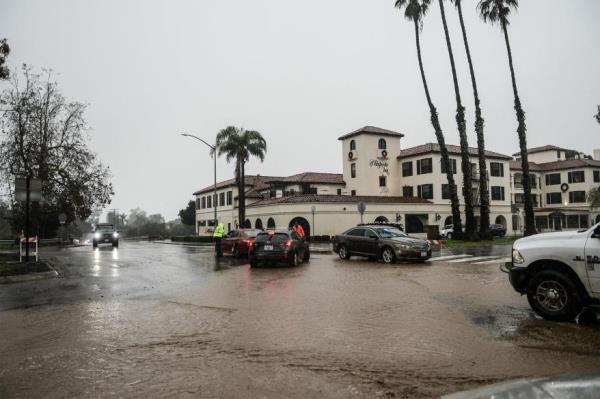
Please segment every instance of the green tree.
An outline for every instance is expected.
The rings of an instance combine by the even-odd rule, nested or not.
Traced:
[[[9,69],[4,65],[6,60],[6,58],[9,54],[10,52],[10,48],[6,40],[7,39],[3,39],[1,40],[0,41],[0,80],[3,79],[7,79],[9,76]]]
[[[451,0],[455,5],[458,12],[460,25],[469,68],[473,92],[475,109],[475,124],[474,124],[477,141],[479,171],[480,221],[480,233],[485,234],[489,230],[490,218],[490,199],[485,150],[484,127],[484,121],[482,114],[478,92],[478,88],[477,84],[466,30],[463,17],[461,4],[463,0]]]
[[[532,198],[531,191],[531,183],[527,149],[525,113],[522,107],[517,86],[510,43],[508,35],[509,17],[512,10],[518,8],[518,0],[480,0],[478,7],[480,15],[484,21],[493,24],[499,24],[503,33],[508,57],[514,100],[514,107],[518,123],[517,131],[519,142],[523,179],[525,222],[525,235],[531,235],[536,233]]]
[[[113,194],[109,171],[87,147],[87,135],[88,127],[84,117],[85,105],[67,100],[61,93],[50,72],[43,76],[33,73],[29,67],[24,66],[21,75],[12,73],[8,88],[0,94],[3,111],[0,115],[0,172],[6,191],[12,193],[14,189],[12,185],[15,176],[27,176],[41,179],[43,183],[42,191],[43,203],[32,203],[31,210],[32,231],[42,236],[54,235],[59,225],[58,216],[61,212],[67,215],[67,224],[77,219],[85,220],[96,210],[108,205]],[[12,203],[15,228],[18,232],[23,228],[24,207],[21,203]]]
[[[182,223],[186,225],[189,225],[194,226],[195,224],[196,215],[195,202],[191,200],[190,200],[186,208],[180,210],[178,214]]]
[[[592,211],[598,208],[600,208],[600,186],[590,189],[587,194],[587,201],[589,204],[591,212]]]
[[[476,228],[476,221],[474,215],[472,181],[472,172],[466,130],[465,109],[462,103],[451,42],[447,25],[445,13],[444,0],[438,0],[446,42],[452,73],[456,105],[456,119],[460,142],[461,160],[461,168],[463,175],[463,195],[465,206],[465,232],[467,238],[472,239]]]
[[[245,220],[245,165],[249,160],[251,155],[258,158],[263,162],[267,149],[267,145],[266,141],[260,133],[256,131],[251,131],[240,128],[229,126],[218,133],[216,140],[216,150],[219,156],[224,154],[228,163],[234,159],[236,160],[235,176],[238,187],[238,222],[241,227]]]
[[[596,115],[595,116],[596,119],[599,124],[600,122],[600,105],[598,105],[598,111]]]
[[[395,0],[395,7],[401,10],[404,8],[404,15],[406,19],[413,22],[414,26],[418,60],[422,81],[427,102],[430,112],[430,120],[434,130],[440,149],[442,159],[445,169],[450,192],[451,208],[455,232],[462,232],[462,225],[459,202],[457,192],[457,187],[454,180],[454,176],[445,142],[445,138],[439,120],[437,110],[432,101],[427,82],[423,65],[420,42],[420,32],[422,28],[422,21],[428,10],[431,0]]]

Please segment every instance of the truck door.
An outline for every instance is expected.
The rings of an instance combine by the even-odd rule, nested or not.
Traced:
[[[585,260],[586,270],[592,291],[597,293],[600,292],[600,225],[591,233],[586,242],[585,253]]]

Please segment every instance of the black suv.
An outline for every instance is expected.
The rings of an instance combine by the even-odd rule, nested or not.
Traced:
[[[310,251],[309,244],[291,229],[275,229],[259,233],[256,238],[249,252],[250,266],[256,267],[262,262],[276,263],[277,262],[286,262],[291,266],[296,266],[302,262],[307,262],[310,258]]]
[[[119,234],[115,229],[113,224],[105,223],[96,225],[93,234],[93,248],[97,248],[100,243],[110,243],[115,248],[119,246]]]
[[[372,225],[360,225],[334,237],[333,242],[334,251],[338,254],[341,259],[349,259],[352,255],[365,256],[372,260],[380,259],[387,263],[392,263],[400,259],[423,262],[431,257],[431,248],[428,241],[411,237],[396,227],[391,225],[374,224]]]

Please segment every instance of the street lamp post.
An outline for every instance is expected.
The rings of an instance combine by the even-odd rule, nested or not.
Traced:
[[[208,143],[204,140],[194,135],[188,134],[183,133],[182,136],[190,137],[199,140],[211,149],[214,161],[214,193],[213,197],[214,219],[214,228],[216,228],[217,224],[217,188],[216,165],[216,145],[212,145]]]

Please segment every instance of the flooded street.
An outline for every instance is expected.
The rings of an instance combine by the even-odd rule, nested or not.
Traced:
[[[600,370],[600,324],[551,323],[540,319],[530,310],[526,299],[515,292],[497,266],[510,253],[510,247],[443,253],[428,263],[387,265],[358,259],[342,261],[333,255],[313,254],[310,263],[294,268],[285,266],[251,269],[245,261],[227,257],[216,263],[210,247],[198,247],[126,242],[117,250],[108,247],[95,251],[88,247],[71,248],[49,254],[62,278],[0,286],[0,397],[191,397],[210,398],[233,397],[326,397],[330,398],[370,397],[427,398],[514,378]]]

